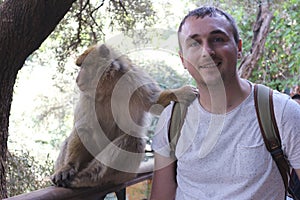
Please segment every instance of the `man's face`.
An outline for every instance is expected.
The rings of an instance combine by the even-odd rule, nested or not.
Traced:
[[[242,47],[241,40],[238,45],[237,45],[234,39],[231,25],[224,16],[219,15],[211,17],[207,16],[203,18],[188,17],[183,26],[180,37],[180,41],[182,48],[180,55],[183,64],[196,81],[198,85],[210,85],[219,84],[221,80],[225,84],[230,82],[237,74],[236,70],[237,60]]]

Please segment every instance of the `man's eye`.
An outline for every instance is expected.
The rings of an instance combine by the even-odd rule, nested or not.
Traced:
[[[224,42],[224,39],[220,37],[217,37],[212,40],[215,42]]]
[[[191,41],[190,46],[193,47],[199,46],[199,43],[195,41],[193,42],[192,43]]]

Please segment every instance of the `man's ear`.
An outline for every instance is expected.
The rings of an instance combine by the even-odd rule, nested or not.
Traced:
[[[185,64],[185,60],[183,56],[183,54],[181,50],[180,49],[178,53],[181,60],[182,64],[184,67],[184,69],[186,69]]]
[[[242,57],[242,41],[240,38],[237,45],[238,45],[238,59],[241,59]]]

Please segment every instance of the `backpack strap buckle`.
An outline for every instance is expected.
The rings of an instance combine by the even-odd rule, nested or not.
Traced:
[[[284,157],[284,155],[283,150],[279,147],[277,147],[277,148],[270,151],[271,154],[273,158],[277,160],[278,159],[282,157]]]

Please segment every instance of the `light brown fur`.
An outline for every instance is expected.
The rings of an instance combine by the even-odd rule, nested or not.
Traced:
[[[81,92],[79,101],[76,108],[74,118],[74,127],[70,135],[64,142],[59,156],[56,162],[55,172],[52,178],[53,183],[59,186],[68,187],[88,187],[119,184],[133,178],[135,176],[144,155],[145,141],[145,122],[147,114],[150,111],[159,114],[163,107],[167,106],[171,101],[180,101],[187,104],[196,98],[196,92],[194,88],[187,86],[179,89],[162,91],[157,85],[145,72],[134,66],[128,58],[120,55],[106,45],[96,45],[88,49],[77,59],[76,64],[81,67],[80,71],[76,80],[78,86]]]

